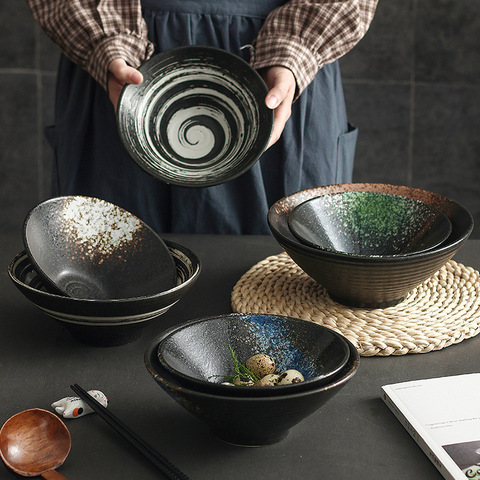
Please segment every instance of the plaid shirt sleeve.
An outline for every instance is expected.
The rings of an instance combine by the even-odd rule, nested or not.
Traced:
[[[378,0],[321,0],[317,1],[292,0],[273,11],[267,18],[255,41],[251,63],[257,69],[281,64],[293,70],[297,83],[297,96],[305,89],[322,66],[335,60],[349,51],[365,34],[372,20]],[[117,58],[122,58],[130,65],[136,68],[153,54],[153,45],[148,40],[147,28],[142,16],[140,0],[26,0],[36,20],[50,37],[70,59],[85,69],[106,89],[109,62]]]
[[[292,0],[271,12],[260,31],[253,45],[251,63],[256,69],[277,65],[288,67],[294,74],[297,84],[296,98],[306,88],[321,67],[336,60],[353,48],[366,33],[373,18],[378,0],[324,0],[318,1]]]
[[[66,56],[86,70],[106,89],[107,83],[108,66],[113,59],[122,58],[130,65],[136,68],[153,53],[153,46],[147,39],[147,28],[142,16],[140,0],[125,1],[121,0],[26,0],[36,20],[51,39],[59,46]]]

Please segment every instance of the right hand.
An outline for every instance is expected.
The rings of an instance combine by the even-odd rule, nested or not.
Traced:
[[[137,70],[129,65],[122,59],[119,58],[112,61],[109,65],[108,69],[109,71],[107,81],[108,91],[109,97],[116,111],[119,97],[122,89],[125,84],[141,84],[143,80],[142,74]]]

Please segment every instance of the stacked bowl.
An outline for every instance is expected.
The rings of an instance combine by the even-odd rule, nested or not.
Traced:
[[[138,218],[114,205],[99,199],[80,196],[66,196],[51,199],[41,203],[29,212],[24,223],[24,238],[25,250],[15,256],[8,268],[10,278],[23,295],[43,311],[66,326],[77,340],[85,343],[102,346],[113,346],[128,343],[138,339],[147,323],[167,311],[188,291],[198,278],[201,268],[200,260],[191,250],[177,243],[162,239]]]
[[[279,200],[269,210],[268,223],[273,235],[297,265],[326,289],[332,299],[347,306],[370,308],[382,308],[398,304],[416,287],[426,280],[451,259],[468,238],[473,228],[473,217],[463,206],[442,195],[411,187],[374,183],[352,183],[318,187],[300,191]],[[350,215],[360,198],[369,196],[384,207],[393,201],[394,207],[387,216],[379,215],[383,209],[368,213],[365,208],[360,215]],[[348,214],[343,213],[339,207],[348,207]]]
[[[291,428],[316,411],[337,393],[355,374],[359,364],[359,354],[351,343],[341,335],[330,329],[314,323],[290,317],[264,314],[229,314],[193,320],[167,330],[153,340],[145,351],[145,365],[158,385],[183,407],[206,424],[217,437],[228,443],[244,446],[258,446],[276,443],[283,439]],[[273,359],[278,371],[293,370],[300,372],[305,381],[285,385],[263,386],[236,386],[224,383],[225,378],[235,372],[235,360],[243,364],[250,356],[267,355]]]

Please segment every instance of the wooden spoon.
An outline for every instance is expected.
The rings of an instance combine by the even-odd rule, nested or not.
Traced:
[[[39,476],[49,480],[68,480],[63,476],[54,470],[62,465],[69,453],[71,446],[71,439],[69,431],[64,424],[55,414],[43,409],[30,409],[18,413],[7,420],[0,430],[0,455],[7,466],[18,474],[28,477]]]

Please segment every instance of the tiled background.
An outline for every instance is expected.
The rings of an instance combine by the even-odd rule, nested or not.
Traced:
[[[382,182],[409,185],[444,194],[461,203],[473,213],[477,225],[472,238],[480,238],[480,137],[479,132],[480,104],[480,0],[381,0],[369,33],[356,48],[341,60],[349,118],[360,130],[353,181]],[[2,230],[19,229],[28,210],[49,195],[51,151],[43,136],[43,128],[53,121],[53,101],[58,50],[35,24],[24,0],[1,0],[0,7],[0,223]]]

